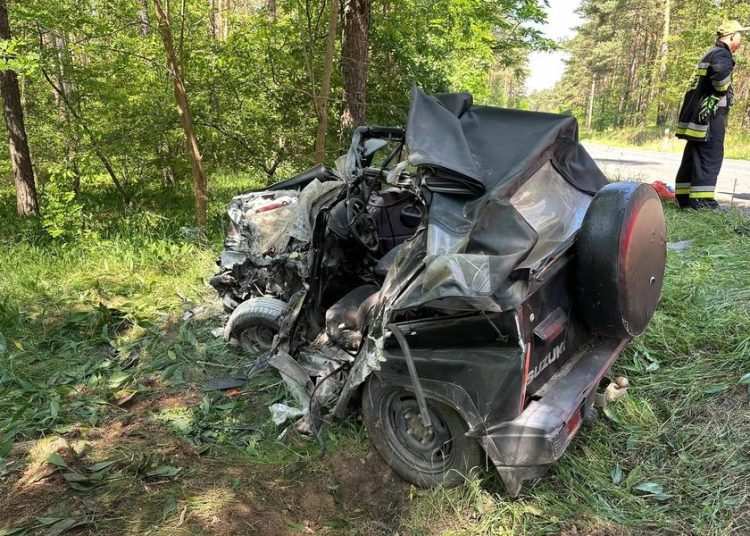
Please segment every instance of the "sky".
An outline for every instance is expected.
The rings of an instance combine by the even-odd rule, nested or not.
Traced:
[[[547,53],[533,52],[529,58],[530,74],[526,83],[527,90],[531,92],[552,87],[562,76],[565,66],[564,62],[566,54],[562,52]],[[582,21],[575,12],[581,0],[548,0],[549,5],[547,23],[541,27],[546,37],[557,40],[575,35],[573,29]]]

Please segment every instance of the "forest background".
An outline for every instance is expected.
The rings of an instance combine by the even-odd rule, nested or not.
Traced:
[[[381,1],[174,0],[33,0],[10,3],[2,48],[3,66],[16,71],[19,99],[11,103],[10,132],[21,130],[16,116],[24,118],[30,165],[15,167],[20,213],[36,213],[39,207],[29,191],[36,185],[53,205],[104,176],[127,205],[149,183],[193,182],[199,213],[205,213],[207,175],[217,170],[250,173],[270,182],[319,162],[330,161],[346,148],[352,129],[359,124],[404,124],[410,89],[415,83],[428,92],[470,91],[479,103],[577,115],[586,137],[639,144],[661,139],[665,129],[673,127],[685,87],[696,61],[713,40],[716,27],[725,17],[750,18],[750,4],[743,2],[628,0],[582,1],[579,10],[582,22],[573,38],[560,44],[546,39],[539,29],[546,18],[542,0]],[[750,124],[750,47],[744,46],[737,55],[735,86],[737,105],[730,119],[734,155],[750,154],[743,130]],[[564,78],[550,89],[539,91],[525,86],[530,51],[558,48],[569,52]],[[3,153],[0,166],[6,181],[12,176],[12,159]]]

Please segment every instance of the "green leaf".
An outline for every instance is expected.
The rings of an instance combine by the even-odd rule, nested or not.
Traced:
[[[302,524],[286,519],[285,520],[285,524],[289,527],[297,530],[301,532],[306,532],[306,527]]]
[[[612,421],[619,424],[621,422],[615,408],[613,404],[608,404],[602,408],[604,415]]]
[[[97,472],[109,468],[121,459],[117,459],[115,460],[111,460],[98,463],[87,467],[86,469],[91,472]]]
[[[73,518],[66,518],[68,519],[63,519],[52,525],[46,533],[46,536],[58,536],[64,533],[73,528],[83,525],[83,523]]]
[[[4,437],[0,439],[0,458],[4,458],[9,454],[12,449],[13,443],[13,436],[9,434]]]
[[[121,386],[130,379],[131,375],[125,372],[119,371],[111,375],[109,379],[109,387],[113,389],[119,388]]]
[[[177,511],[176,500],[174,496],[169,496],[165,502],[162,509],[162,520],[164,520]]]
[[[537,517],[540,517],[544,515],[544,513],[541,509],[536,506],[532,504],[526,504],[523,509],[524,512]]]
[[[76,527],[86,524],[73,518],[36,517],[36,519],[41,527],[49,527],[44,534],[47,536],[57,536],[75,527]]]
[[[89,491],[95,487],[96,487],[94,483],[90,482],[68,482],[69,487],[74,490],[84,492]]]
[[[707,387],[702,391],[706,394],[713,394],[721,392],[729,389],[730,385],[727,383],[722,383],[718,384],[714,384]]]
[[[46,517],[36,517],[35,519],[43,526],[49,526],[54,524],[66,518]]]
[[[12,424],[16,422],[21,419],[21,417],[25,414],[26,410],[30,407],[30,403],[25,403],[18,409],[11,419],[10,424]]]
[[[748,373],[744,375],[739,381],[740,384],[745,384],[750,385],[750,373]]]
[[[182,470],[182,468],[175,467],[171,466],[161,465],[152,470],[146,472],[145,476],[150,478],[157,477],[174,477],[179,474]]]
[[[633,487],[633,490],[644,492],[644,493],[657,495],[658,494],[663,494],[663,486],[657,483],[653,482],[644,482]]]
[[[53,419],[57,417],[59,412],[60,406],[60,402],[56,399],[52,399],[50,403],[50,414]]]
[[[69,482],[86,483],[90,483],[90,478],[75,471],[71,471],[63,473],[64,479]]]
[[[193,331],[188,328],[187,323],[183,323],[179,329],[182,340],[190,345],[194,347],[198,345],[198,341]]]
[[[59,455],[55,453],[50,453],[45,457],[46,461],[57,467],[61,467],[68,468],[68,466],[64,459]]]
[[[620,464],[616,464],[616,465],[612,470],[610,474],[612,483],[616,485],[620,484],[622,480],[623,475],[622,470],[619,465]]]
[[[92,472],[91,478],[97,480],[100,474],[107,471],[115,464],[120,461],[119,459],[117,460],[107,460],[106,462],[102,462],[96,463],[87,467],[86,470]]]
[[[350,524],[348,520],[339,518],[333,518],[328,520],[323,524],[327,527],[334,528],[344,528],[349,526]]]
[[[9,527],[7,528],[0,529],[0,536],[22,536],[26,534],[30,529],[29,527]]]
[[[630,488],[637,482],[640,477],[642,470],[640,466],[635,467],[628,475],[625,481],[626,487]]]
[[[164,381],[170,380],[174,377],[175,379],[173,383],[179,383],[183,381],[182,374],[182,363],[175,363],[165,367],[161,372],[161,376]]]

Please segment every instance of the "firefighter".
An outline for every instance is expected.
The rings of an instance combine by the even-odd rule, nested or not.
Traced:
[[[714,197],[717,179],[721,168],[724,154],[724,141],[729,108],[733,105],[732,73],[735,65],[733,53],[739,48],[743,35],[750,27],[744,27],[738,22],[733,20],[722,23],[717,32],[717,40],[713,47],[707,51],[695,69],[681,108],[676,137],[687,140],[681,164],[676,179],[676,198],[680,207],[699,210],[720,208]]]

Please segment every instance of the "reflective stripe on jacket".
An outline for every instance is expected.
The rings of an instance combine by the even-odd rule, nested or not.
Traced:
[[[727,45],[718,40],[715,45],[706,53],[694,70],[688,90],[685,95],[679,115],[679,122],[675,132],[678,138],[696,141],[706,141],[710,136],[709,127],[710,119],[719,107],[732,105],[732,74],[735,62]]]

